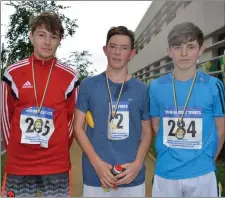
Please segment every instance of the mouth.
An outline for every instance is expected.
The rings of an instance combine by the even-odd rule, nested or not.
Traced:
[[[186,62],[190,61],[190,59],[181,59],[180,62]]]
[[[113,61],[117,62],[121,62],[121,59],[115,58],[113,58]]]
[[[43,48],[42,49],[43,51],[47,51],[47,52],[51,51],[51,49]]]

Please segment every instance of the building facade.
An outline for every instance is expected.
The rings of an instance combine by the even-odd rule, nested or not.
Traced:
[[[168,43],[167,42],[167,36],[174,25],[184,22],[192,22],[201,28],[204,34],[204,45],[205,49],[204,54],[200,57],[198,66],[204,71],[219,78],[225,82],[224,68],[225,52],[225,1],[207,1],[203,0],[193,1],[157,1],[152,1],[152,2],[136,29],[135,32],[135,46],[136,54],[129,64],[129,72],[135,77],[146,83],[150,83],[151,80],[169,72],[173,69],[173,64],[167,54]]]

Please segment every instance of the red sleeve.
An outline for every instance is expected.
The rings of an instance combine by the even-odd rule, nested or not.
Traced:
[[[10,130],[10,125],[12,118],[14,110],[15,100],[15,98],[13,97],[11,88],[7,83],[2,81],[1,84],[1,94],[0,96],[1,100],[0,99],[1,106],[1,116],[0,121],[1,125],[0,129],[2,134],[2,137],[4,141],[5,147],[7,150],[7,146],[9,142]]]
[[[76,103],[77,93],[78,88],[75,88],[72,92],[72,93],[69,98],[68,98],[66,102],[67,110],[68,119],[69,133],[70,133],[69,136],[69,148],[70,148],[73,142],[75,136],[74,135],[73,123],[74,119],[74,112]]]

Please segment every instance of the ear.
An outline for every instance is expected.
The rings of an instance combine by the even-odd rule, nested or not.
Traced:
[[[168,56],[171,58],[172,58],[172,54],[171,49],[169,46],[167,49]]]
[[[130,59],[131,60],[136,54],[136,52],[134,48],[131,52]]]
[[[204,45],[203,47],[202,45],[199,51],[199,57],[204,53],[205,49]]]
[[[33,35],[31,31],[29,37],[32,44],[33,46]]]
[[[107,56],[107,47],[105,46],[103,46],[103,50],[105,55]]]

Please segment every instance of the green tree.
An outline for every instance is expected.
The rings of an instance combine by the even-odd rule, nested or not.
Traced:
[[[6,35],[7,43],[7,50],[4,55],[3,65],[9,65],[31,55],[33,51],[33,47],[30,41],[29,36],[30,29],[29,28],[29,22],[31,18],[36,16],[44,11],[52,11],[58,14],[63,24],[65,31],[64,38],[74,35],[78,26],[77,23],[77,19],[71,19],[67,17],[60,11],[70,8],[70,6],[63,6],[59,4],[55,1],[10,1],[5,4],[11,6],[16,10],[10,17],[8,28]],[[71,54],[76,56],[79,54],[85,59],[83,52],[76,52]],[[86,64],[86,70],[91,63]],[[77,63],[76,65],[84,66],[82,64]],[[74,61],[76,58],[74,56]],[[79,60],[81,59],[76,59]]]
[[[23,58],[31,55],[33,51],[33,47],[30,41],[29,36],[29,22],[32,17],[34,17],[44,11],[52,11],[58,14],[62,21],[65,28],[65,38],[68,36],[73,36],[76,31],[77,26],[76,19],[72,20],[60,12],[61,10],[69,8],[68,6],[57,5],[55,1],[11,1],[5,4],[14,7],[15,11],[10,17],[9,28],[6,35],[6,39],[8,40],[7,47],[9,51],[7,55],[7,59],[6,61],[7,65],[11,64]]]
[[[89,76],[93,76],[95,74],[96,70],[89,67],[92,63],[91,61],[90,63],[89,57],[92,55],[86,50],[85,50],[81,52],[72,52],[69,57],[68,59],[62,59],[61,61],[66,64],[70,66],[75,68],[78,71],[79,75],[79,79],[82,80],[85,78],[87,78]]]

